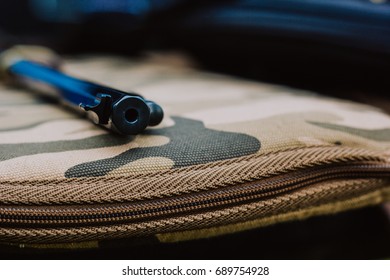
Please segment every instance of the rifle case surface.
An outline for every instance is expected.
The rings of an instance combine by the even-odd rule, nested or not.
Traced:
[[[166,114],[162,124],[139,135],[126,137],[117,135],[98,127],[58,105],[18,88],[0,87],[0,243],[45,246],[59,244],[81,244],[124,238],[156,237],[163,242],[170,242],[215,236],[319,215],[330,214],[366,206],[379,204],[390,200],[390,116],[375,107],[288,88],[198,71],[179,63],[168,65],[152,59],[129,59],[118,57],[80,57],[66,60],[65,72],[123,90],[135,91],[162,105]]]

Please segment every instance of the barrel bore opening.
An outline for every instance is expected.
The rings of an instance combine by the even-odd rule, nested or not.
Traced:
[[[125,118],[127,122],[133,123],[137,121],[139,116],[138,111],[135,109],[130,109],[126,110],[125,114]]]

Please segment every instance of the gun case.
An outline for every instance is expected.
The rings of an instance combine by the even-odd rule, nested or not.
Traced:
[[[163,123],[136,136],[120,136],[100,128],[47,100],[33,95],[23,89],[0,87],[0,243],[10,245],[44,247],[70,245],[75,248],[110,240],[155,237],[162,242],[171,242],[216,236],[279,223],[340,212],[390,201],[390,116],[377,108],[345,100],[327,97],[311,92],[199,71],[180,63],[169,65],[157,59],[128,59],[120,57],[93,56],[66,59],[65,72],[125,90],[133,90],[161,104],[166,113]]]

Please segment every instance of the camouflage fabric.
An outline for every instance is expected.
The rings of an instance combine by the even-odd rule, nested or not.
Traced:
[[[373,160],[390,164],[390,117],[377,108],[274,85],[259,83],[195,70],[179,60],[172,65],[158,58],[132,60],[118,57],[81,57],[66,59],[65,71],[74,75],[124,90],[134,91],[162,105],[166,114],[162,124],[136,136],[126,137],[113,134],[60,107],[21,89],[0,86],[0,205],[30,205],[34,206],[124,203],[170,197],[216,189],[269,177],[307,167],[334,163]],[[389,179],[366,178],[357,180],[341,180],[324,183],[277,198],[210,212],[189,214],[184,217],[169,217],[159,221],[146,221],[110,226],[89,226],[76,229],[62,228],[24,229],[0,226],[0,239],[22,242],[56,242],[83,241],[156,234],[163,242],[215,235],[288,220],[335,212],[389,200]]]

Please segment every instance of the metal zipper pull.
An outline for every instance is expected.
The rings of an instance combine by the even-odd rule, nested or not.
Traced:
[[[86,112],[88,117],[95,123],[108,128],[121,134],[128,135],[134,135],[140,133],[148,126],[154,126],[159,124],[163,118],[163,110],[159,105],[152,101],[146,100],[141,95],[121,91],[111,88],[75,78],[67,75],[55,69],[50,65],[39,63],[24,59],[22,55],[13,60],[2,59],[2,65],[5,71],[11,79],[22,85],[35,89],[42,89],[42,84],[46,85],[45,92],[49,93],[46,86],[50,86],[50,94],[56,96],[56,98],[79,111]]]

